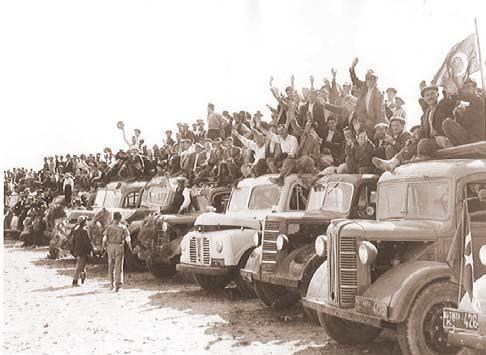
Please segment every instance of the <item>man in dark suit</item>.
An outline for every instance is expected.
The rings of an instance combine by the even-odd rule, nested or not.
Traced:
[[[308,116],[308,112],[310,112],[315,123],[316,128],[316,132],[323,141],[327,136],[328,128],[327,123],[325,117],[324,108],[322,104],[317,101],[317,94],[315,90],[310,90],[308,93],[308,100],[300,109],[297,122],[300,127],[304,127]]]
[[[337,166],[343,162],[344,162],[344,144],[345,140],[342,132],[336,128],[337,122],[336,118],[334,116],[330,116],[327,121],[328,129],[327,136],[323,141],[321,147],[325,148],[329,148],[331,152],[331,156],[333,157],[334,163]]]
[[[355,72],[355,67],[358,62],[358,58],[355,58],[349,70],[352,82],[358,88],[359,94],[355,109],[357,114],[357,119],[359,123],[360,127],[364,127],[367,131],[369,137],[374,137],[374,126],[379,123],[388,123],[385,113],[384,100],[382,92],[378,89],[377,84],[378,77],[373,70],[368,70],[364,81],[359,80]]]
[[[415,154],[418,159],[424,160],[435,153],[435,151],[446,146],[447,139],[444,135],[442,127],[443,122],[447,117],[450,105],[450,100],[446,98],[438,102],[438,87],[431,85],[422,88],[421,95],[427,107],[421,118],[420,139],[411,146],[404,148],[390,160],[383,160],[376,157],[373,158],[373,163],[378,169],[386,171],[391,171],[404,162],[412,159]]]

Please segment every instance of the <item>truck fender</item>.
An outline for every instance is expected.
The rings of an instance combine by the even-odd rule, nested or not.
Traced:
[[[281,273],[288,273],[293,278],[301,280],[299,288],[303,288],[301,291],[305,292],[308,285],[315,271],[321,264],[324,260],[324,258],[318,256],[315,252],[314,244],[313,243],[304,246],[293,251],[286,257],[282,264]]]
[[[306,294],[304,298],[309,301],[312,301],[318,303],[328,303],[328,262],[329,261],[325,260],[314,273],[310,281]]]
[[[262,249],[261,245],[253,250],[248,259],[244,268],[245,271],[255,274],[259,272],[260,270],[260,262]]]
[[[408,315],[410,309],[415,299],[421,290],[429,284],[439,280],[448,280],[451,276],[451,271],[448,265],[444,262],[430,261],[416,261],[412,263],[403,263],[393,268],[386,272],[371,284],[364,292],[362,296],[366,298],[371,298],[377,301],[388,305],[388,321],[395,323],[399,323],[405,321]]]

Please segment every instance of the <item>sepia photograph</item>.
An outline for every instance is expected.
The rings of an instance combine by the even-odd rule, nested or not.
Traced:
[[[3,170],[2,309],[2,354],[49,355],[181,354],[368,355],[486,355],[486,2],[479,0],[83,0],[4,0],[0,2],[0,69],[1,165]]]

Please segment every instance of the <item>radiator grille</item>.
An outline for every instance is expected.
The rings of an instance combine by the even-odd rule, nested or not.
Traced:
[[[279,233],[280,221],[272,221],[266,220],[264,226],[262,241],[261,271],[264,272],[273,273],[275,269],[276,265],[277,248],[276,247],[276,240]]]
[[[202,237],[191,237],[189,242],[190,262],[196,264],[210,265],[210,243],[208,238]]]

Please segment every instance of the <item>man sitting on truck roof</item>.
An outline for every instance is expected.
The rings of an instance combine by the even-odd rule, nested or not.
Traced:
[[[373,163],[378,169],[386,171],[392,171],[397,167],[405,162],[411,160],[416,155],[417,159],[423,160],[428,158],[440,148],[445,148],[447,144],[447,139],[444,134],[442,127],[444,120],[448,117],[451,100],[446,98],[438,102],[438,87],[433,85],[429,85],[421,88],[421,96],[427,107],[421,118],[421,138],[416,145],[405,147],[390,160],[384,160],[373,156]]]

